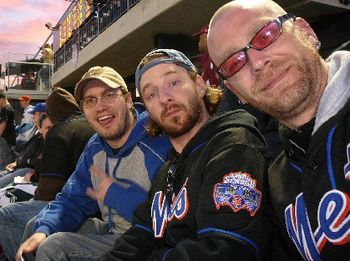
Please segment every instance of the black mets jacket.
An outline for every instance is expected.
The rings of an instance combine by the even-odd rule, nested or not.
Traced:
[[[267,170],[267,149],[263,138],[254,125],[254,118],[244,111],[236,111],[219,115],[213,118],[204,126],[198,132],[186,146],[180,156],[173,152],[169,160],[160,170],[150,192],[151,198],[136,210],[133,226],[116,241],[114,249],[107,254],[104,260],[213,260],[217,261],[230,260],[253,260],[268,259],[271,232],[269,220],[265,217],[265,193]]]
[[[306,260],[350,260],[350,158],[350,103],[348,102],[338,113],[327,121],[312,135],[314,120],[308,123],[299,130],[294,132],[283,126],[280,131],[284,151],[273,164],[269,171],[269,185],[271,192],[272,205],[275,212],[276,223],[280,230],[279,239],[275,240],[274,255],[276,260],[298,260],[302,258]]]

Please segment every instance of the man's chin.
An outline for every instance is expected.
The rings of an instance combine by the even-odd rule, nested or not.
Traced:
[[[180,126],[178,125],[174,127],[162,127],[163,130],[165,134],[171,138],[177,138],[183,135],[188,132],[191,128],[187,126]]]

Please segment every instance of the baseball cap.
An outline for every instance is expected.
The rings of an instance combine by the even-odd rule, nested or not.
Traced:
[[[82,89],[86,83],[90,80],[95,79],[97,79],[103,82],[112,88],[116,88],[120,87],[128,91],[127,85],[126,84],[124,80],[120,74],[110,67],[106,66],[103,67],[99,66],[95,66],[91,68],[82,76],[82,77],[80,81],[76,84],[74,94],[75,98],[77,102],[81,102],[80,101],[82,97]]]
[[[22,95],[24,96],[20,96],[19,99],[20,101],[24,101],[27,102],[31,100],[31,97],[26,95]]]
[[[198,36],[204,33],[208,33],[208,29],[209,27],[210,26],[206,25],[204,26],[197,32],[191,35],[194,36]]]
[[[32,110],[28,113],[34,114],[36,112],[45,112],[46,105],[45,102],[40,102],[42,103],[37,103],[33,109],[34,110]]]
[[[185,55],[181,52],[173,49],[156,49],[146,54],[146,55],[141,61],[138,66],[135,73],[135,84],[140,94],[140,81],[143,74],[154,66],[165,63],[173,63],[184,68],[189,71],[192,71],[197,72],[196,68],[186,55],[185,57]],[[155,54],[162,54],[165,56],[158,59],[152,60],[149,62],[146,61],[148,57],[149,57]]]

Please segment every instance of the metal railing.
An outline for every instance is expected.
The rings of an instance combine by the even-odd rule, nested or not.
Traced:
[[[86,46],[102,32],[127,12],[133,6],[141,0],[110,0],[105,4],[101,5],[97,5],[97,8],[91,14],[89,18],[74,32],[72,34],[71,38],[66,42],[63,45],[55,54],[54,63],[54,71],[56,71],[66,63],[72,59],[73,55],[76,55]]]
[[[7,90],[11,92],[17,92],[19,93],[24,91],[45,92],[49,92],[51,89],[52,68],[53,66],[52,64],[33,61],[18,61],[10,60],[5,63],[5,70],[4,75],[5,85]]]

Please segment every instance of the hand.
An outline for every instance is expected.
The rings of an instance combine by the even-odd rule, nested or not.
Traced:
[[[95,190],[92,188],[87,188],[86,193],[89,197],[101,203],[105,202],[104,201],[105,196],[110,186],[113,182],[113,179],[110,177],[103,171],[98,167],[96,165],[92,165],[90,169],[91,174],[97,182],[97,184]]]
[[[30,171],[26,173],[23,177],[23,182],[27,182],[30,183],[31,177],[36,173],[34,171]]]
[[[47,237],[46,234],[39,232],[34,233],[34,234],[21,244],[16,254],[16,261],[21,261],[21,257],[23,253],[26,253],[35,252],[39,246],[46,238]]]
[[[11,172],[15,169],[17,165],[16,160],[15,162],[10,163],[4,168],[8,171]]]

